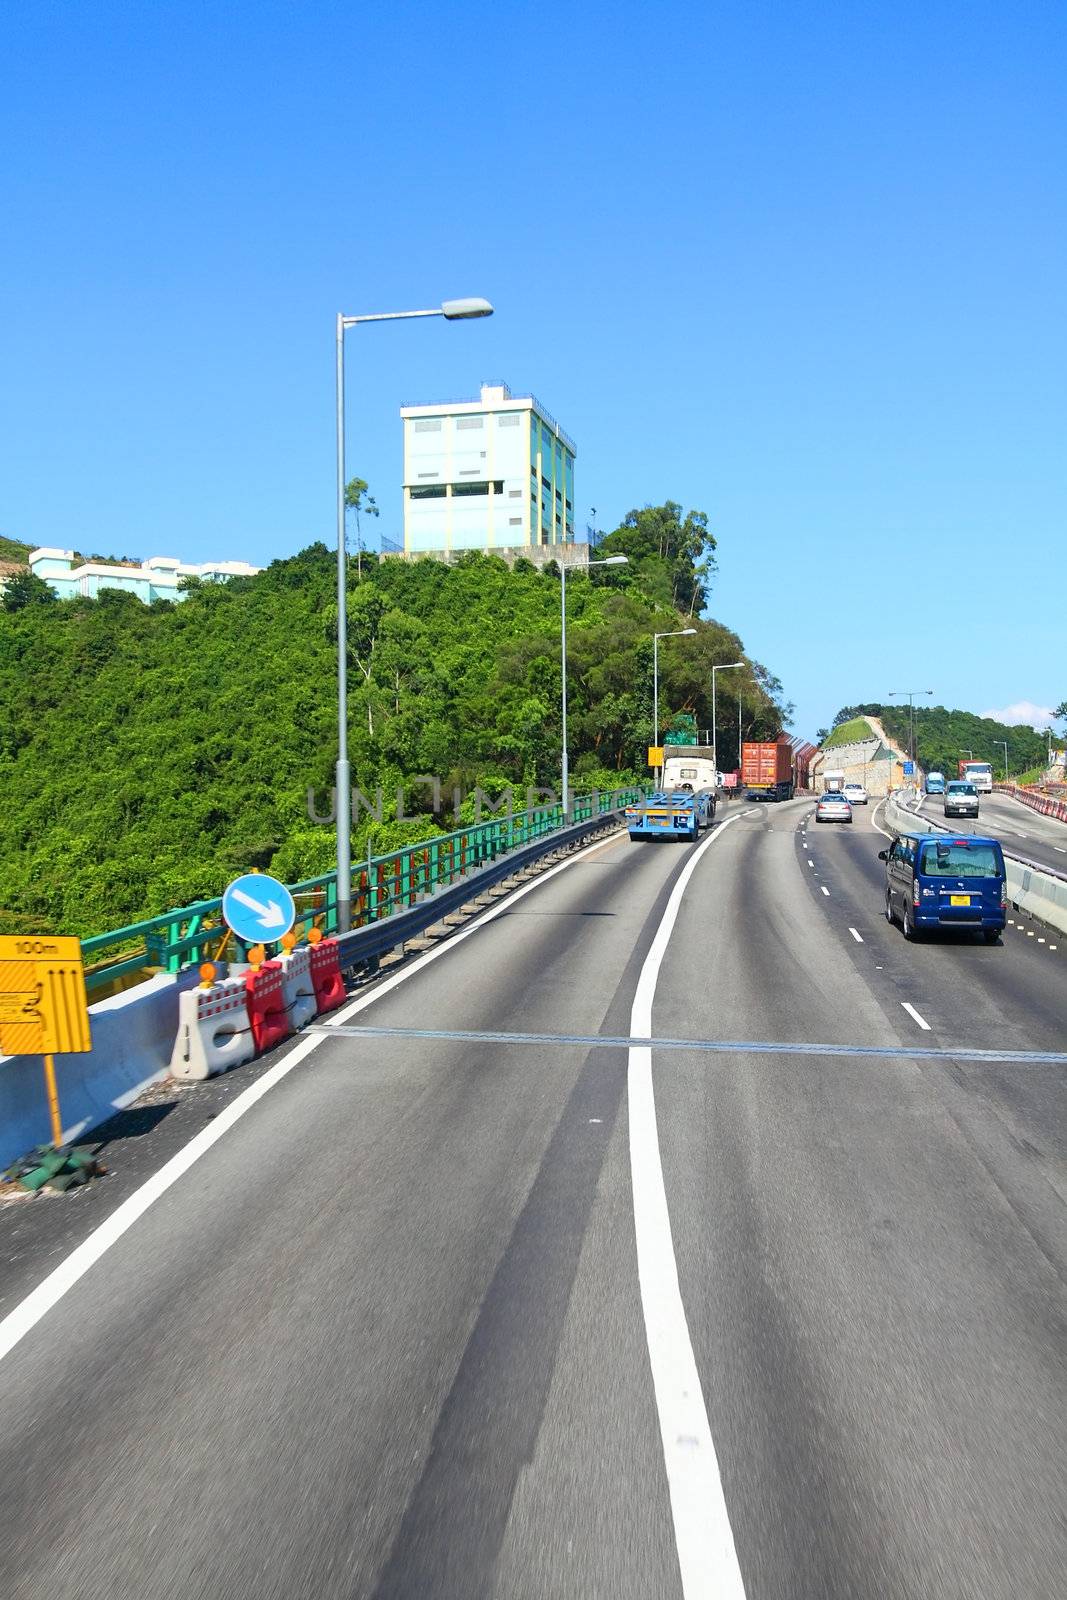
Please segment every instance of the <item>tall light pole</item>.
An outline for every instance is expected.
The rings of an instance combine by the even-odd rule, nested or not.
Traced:
[[[1004,754],[1004,779],[1006,785],[1008,781],[1008,742],[1003,740],[992,741],[992,742],[1002,747]]]
[[[921,695],[933,696],[933,689],[898,691],[889,691],[890,698],[899,697],[906,697],[909,702],[910,749],[910,756],[914,777],[915,754],[914,709],[914,697]]]
[[[464,320],[492,316],[493,307],[485,299],[469,298],[443,302],[440,307],[426,310],[350,316],[338,314],[336,320],[337,540],[338,668],[338,753],[336,775],[337,932],[347,933],[351,926],[351,788],[347,730],[347,602],[345,528],[345,413],[344,334],[347,329],[363,323],[403,320],[424,317],[443,317],[448,320]]]
[[[658,680],[658,643],[661,638],[670,638],[695,635],[697,631],[694,627],[681,630],[654,633],[654,747],[659,748]]]
[[[560,564],[561,582],[561,650],[562,672],[562,755],[561,772],[562,804],[564,820],[568,818],[570,806],[569,783],[568,728],[567,722],[568,702],[567,677],[566,592],[567,565],[562,560]],[[587,563],[587,567],[598,567],[628,565],[627,555],[617,555]]]
[[[729,670],[747,665],[742,661],[732,663],[713,665],[712,670],[712,737],[713,757],[717,774],[720,769],[718,760],[717,743],[717,708],[715,674],[720,670]],[[739,731],[740,729],[740,709],[739,711]]]

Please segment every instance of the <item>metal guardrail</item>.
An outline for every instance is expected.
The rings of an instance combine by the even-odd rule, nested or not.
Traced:
[[[383,954],[421,933],[475,899],[488,888],[520,871],[551,852],[576,847],[609,824],[620,814],[615,808],[610,808],[580,823],[558,829],[524,846],[506,853],[467,874],[460,882],[441,888],[412,907],[400,910],[386,920],[366,925],[341,937],[341,969],[376,961]]]
[[[483,821],[364,862],[353,874],[352,914],[355,931],[388,918],[432,896],[436,906],[438,890],[474,876],[489,863],[519,861],[528,847],[550,837],[569,835],[574,827],[566,828],[560,803]],[[176,974],[183,966],[219,956],[226,948],[243,957],[246,947],[222,924],[222,899],[218,896],[82,940],[88,995],[100,999],[150,968]],[[316,925],[327,935],[337,932],[336,871],[289,886],[297,906],[295,930],[300,936]],[[575,796],[570,810],[574,824],[599,824],[600,819],[613,814],[619,805],[642,797],[645,791],[637,786],[609,794]],[[446,914],[438,909],[431,920]]]

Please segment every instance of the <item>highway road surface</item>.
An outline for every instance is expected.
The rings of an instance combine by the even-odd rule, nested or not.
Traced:
[[[945,818],[942,797],[926,796],[920,804],[920,815],[965,834],[978,834],[999,839],[1006,851],[1063,874],[1067,874],[1067,824],[1053,817],[1047,817],[1008,796],[988,794],[979,796],[980,810],[979,819]]]
[[[566,862],[363,994],[326,1028],[256,1067],[189,1094],[85,1195],[0,1210],[7,1266],[0,1282],[0,1593],[23,1600],[88,1597],[423,1600],[536,1597],[792,1600],[1053,1600],[1067,1574],[1067,1070],[1063,1021],[1067,950],[1028,923],[991,948],[962,936],[911,945],[883,921],[877,814],[818,828],[800,801],[745,810],[738,802],[696,847],[611,840]],[[647,1037],[715,1047],[627,1044]]]

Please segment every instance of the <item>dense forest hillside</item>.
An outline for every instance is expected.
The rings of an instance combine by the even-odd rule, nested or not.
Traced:
[[[955,776],[959,759],[969,757],[992,762],[996,778],[1003,778],[1005,752],[1001,740],[1007,743],[1007,764],[1009,773],[1019,773],[1043,763],[1047,746],[1043,736],[1030,727],[1009,725],[963,711],[916,704],[914,712],[916,758],[924,770],[938,770]],[[909,749],[910,726],[908,705],[867,703],[843,708],[834,719],[834,731],[855,719],[871,715],[879,718],[890,737],[905,751]]]
[[[309,820],[306,792],[316,789],[320,813],[327,805],[335,753],[336,637],[335,558],[325,546],[315,545],[257,576],[219,585],[192,583],[186,601],[147,606],[115,590],[95,601],[21,595],[0,621],[0,929],[94,933],[216,893],[235,872],[260,866],[292,881],[334,865],[332,831]],[[408,812],[426,811],[428,796],[409,782],[416,774],[435,774],[445,788],[559,783],[559,573],[473,554],[453,565],[362,557],[362,580],[351,562],[349,605],[350,740],[354,782],[365,792],[406,786]],[[680,507],[637,513],[611,537],[614,549],[632,549],[633,565],[567,581],[571,767],[579,784],[607,783],[640,772],[652,734],[652,632],[683,625],[706,597],[708,541],[684,543]],[[697,621],[697,637],[674,640],[660,651],[661,724],[686,711],[708,726],[711,664],[740,658],[741,639],[717,622]],[[740,679],[745,736],[774,734],[788,715],[777,679],[754,663]],[[451,821],[445,815],[392,825],[373,841],[382,848]],[[664,520],[677,529],[665,550],[654,534]]]

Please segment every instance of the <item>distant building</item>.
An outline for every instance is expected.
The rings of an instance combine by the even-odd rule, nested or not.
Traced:
[[[74,567],[74,552],[51,548],[40,548],[30,553],[28,560],[30,571],[49,584],[60,598],[97,597],[103,588],[125,590],[146,604],[159,599],[182,600],[185,593],[178,588],[179,578],[195,577],[207,582],[224,581],[233,576],[252,576],[262,570],[245,562],[216,562],[199,565],[186,564],[169,557],[152,557],[139,566],[91,562]]]
[[[505,383],[484,383],[477,400],[403,406],[404,448],[404,554],[563,546],[574,542],[574,464],[576,448],[572,440],[532,395],[514,397]]]

